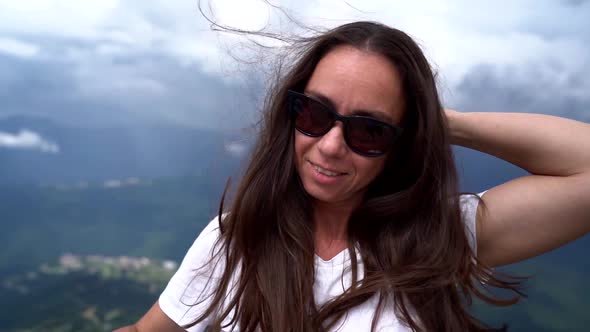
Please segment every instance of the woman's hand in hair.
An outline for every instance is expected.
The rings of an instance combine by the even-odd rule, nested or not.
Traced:
[[[477,236],[478,258],[489,266],[505,265],[533,257],[554,249],[578,238],[590,232],[590,124],[549,115],[517,113],[467,113],[445,110],[451,131],[451,142],[495,156],[528,171],[531,175],[515,179],[488,190],[483,198],[486,207],[485,214],[480,203],[477,216]],[[481,177],[488,176],[482,172]]]

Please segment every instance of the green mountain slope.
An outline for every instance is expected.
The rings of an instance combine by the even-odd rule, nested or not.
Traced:
[[[0,224],[3,228],[0,237],[0,332],[31,331],[104,331],[136,321],[154,302],[174,271],[169,264],[165,268],[162,259],[179,262],[195,237],[216,213],[221,186],[203,176],[194,177],[147,179],[125,179],[103,183],[84,183],[29,189],[0,190]],[[534,276],[525,285],[529,298],[517,305],[506,308],[495,308],[479,303],[473,308],[476,315],[495,327],[508,322],[511,331],[587,331],[590,323],[587,313],[590,306],[590,286],[586,282],[590,277],[585,256],[588,241],[588,236],[563,249],[508,268],[513,273]],[[120,258],[125,255],[147,259]],[[67,253],[73,253],[80,256],[63,256]]]

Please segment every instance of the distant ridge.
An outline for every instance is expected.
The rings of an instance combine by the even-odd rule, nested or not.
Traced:
[[[9,185],[34,185],[65,182],[94,181],[103,181],[113,178],[175,176],[196,175],[211,172],[225,173],[223,170],[236,169],[240,161],[235,155],[226,151],[227,135],[210,130],[164,124],[159,126],[147,125],[134,127],[124,126],[118,127],[90,128],[76,127],[57,123],[49,119],[27,116],[0,117],[0,132],[16,134],[21,130],[28,129],[59,145],[59,153],[44,153],[40,151],[0,148],[0,186]]]

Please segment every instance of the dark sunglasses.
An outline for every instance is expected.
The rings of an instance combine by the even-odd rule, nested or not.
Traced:
[[[372,157],[380,156],[386,153],[392,146],[394,142],[403,132],[402,128],[387,123],[368,116],[342,116],[326,105],[312,97],[306,95],[292,90],[288,90],[288,97],[289,111],[294,121],[295,127],[298,131],[308,136],[315,137],[322,136],[329,132],[334,125],[336,121],[342,121],[344,137],[346,143],[352,151],[363,156]]]

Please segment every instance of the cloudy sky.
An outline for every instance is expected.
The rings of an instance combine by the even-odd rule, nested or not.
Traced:
[[[61,0],[0,0],[0,117],[17,114],[46,116],[61,122],[88,126],[139,123],[171,123],[210,128],[240,128],[252,121],[256,103],[263,93],[260,83],[263,71],[246,61],[265,56],[264,51],[252,49],[245,38],[213,31],[197,9],[198,1],[142,0],[113,0],[91,1]],[[408,32],[420,43],[440,77],[440,85],[445,104],[463,111],[507,111],[555,114],[590,122],[590,1],[467,1],[320,0],[315,1],[201,0],[203,9],[219,23],[245,29],[267,28],[274,32],[293,31],[285,12],[309,26],[331,27],[354,20],[377,20]],[[247,59],[236,62],[235,56]]]

